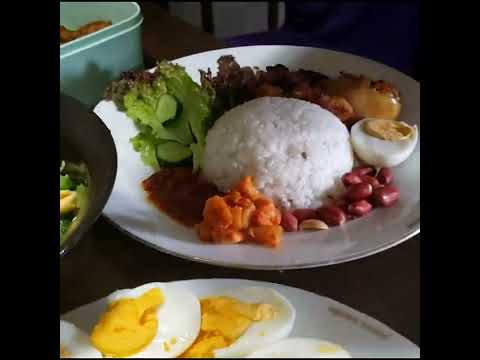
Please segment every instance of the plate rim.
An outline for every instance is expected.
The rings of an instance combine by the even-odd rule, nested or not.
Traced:
[[[372,249],[362,251],[328,260],[313,262],[288,265],[259,265],[225,262],[197,256],[193,255],[188,255],[171,250],[141,238],[123,227],[103,212],[102,215],[108,222],[122,233],[148,247],[165,254],[185,260],[192,261],[204,264],[227,268],[247,270],[277,271],[316,268],[340,264],[357,260],[372,256],[392,248],[414,237],[420,233],[420,215],[415,226],[410,230],[405,232],[396,240],[386,242]],[[228,47],[204,51],[173,59],[168,61],[175,63],[182,60],[186,60],[193,57],[218,52],[228,52],[236,49],[251,48],[292,48],[308,50],[314,50],[339,55],[345,55],[375,64],[381,66],[406,78],[413,82],[420,88],[420,83],[408,75],[394,68],[377,61],[364,57],[350,53],[317,47],[290,45],[245,45],[247,46]],[[106,101],[102,99],[94,108]],[[146,71],[152,71],[156,67],[152,67]]]
[[[111,225],[124,234],[146,246],[162,253],[182,259],[182,260],[193,261],[198,263],[234,269],[249,270],[274,271],[309,269],[335,265],[350,262],[371,256],[390,249],[406,241],[420,233],[420,225],[416,228],[406,233],[398,240],[383,244],[371,250],[367,250],[350,255],[337,258],[333,260],[327,261],[287,265],[250,265],[228,262],[223,262],[201,257],[186,255],[167,249],[143,239],[127,230],[113,220],[105,214],[101,214]]]

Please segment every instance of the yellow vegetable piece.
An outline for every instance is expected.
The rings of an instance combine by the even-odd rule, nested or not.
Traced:
[[[63,215],[75,210],[78,208],[77,203],[77,195],[75,191],[65,190],[60,190],[60,214]]]
[[[60,190],[60,199],[64,199],[63,198],[67,197],[73,193],[74,193],[74,191],[68,190]]]

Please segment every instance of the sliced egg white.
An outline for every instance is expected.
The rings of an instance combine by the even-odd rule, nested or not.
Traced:
[[[201,318],[200,304],[198,298],[191,292],[185,288],[170,284],[169,283],[151,283],[132,289],[125,289],[116,291],[108,297],[109,304],[124,298],[137,298],[152,289],[157,288],[161,291],[165,302],[157,309],[158,327],[157,333],[154,339],[145,349],[131,357],[148,358],[172,358],[181,355],[195,340],[200,330]]]
[[[244,357],[253,351],[265,345],[288,337],[292,330],[294,324],[296,313],[292,304],[282,295],[278,292],[272,289],[261,287],[244,287],[231,290],[217,295],[231,297],[246,303],[260,303],[272,305],[276,312],[276,316],[269,320],[264,320],[252,323],[246,331],[234,342],[230,346],[213,351],[216,358],[235,358]]]
[[[310,338],[287,338],[268,345],[253,352],[246,358],[351,358],[351,355],[341,347],[335,344],[322,340]]]
[[[73,324],[66,321],[60,320],[60,346],[66,354],[62,357],[73,358],[102,358],[101,353],[91,345],[88,335]]]
[[[394,141],[390,140],[383,140],[369,134],[363,130],[365,122],[372,119],[367,118],[357,122],[351,129],[351,141],[355,154],[363,161],[370,165],[378,167],[393,167],[398,165],[405,161],[411,155],[415,148],[418,140],[418,130],[416,126],[413,126],[413,134],[406,139]]]

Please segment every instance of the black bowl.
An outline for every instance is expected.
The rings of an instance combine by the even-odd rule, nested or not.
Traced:
[[[67,233],[64,241],[60,248],[60,256],[64,255],[74,247],[85,233],[95,222],[101,214],[108,200],[114,185],[117,169],[117,154],[113,139],[109,130],[95,113],[76,100],[64,94],[60,94],[60,160],[64,160],[86,164],[89,173],[88,198],[86,209],[78,219],[74,227]]]

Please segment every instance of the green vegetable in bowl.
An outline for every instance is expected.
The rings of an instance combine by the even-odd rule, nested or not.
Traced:
[[[69,219],[60,219],[60,241],[61,245],[63,242],[63,240],[67,232],[71,225],[72,221]]]
[[[60,175],[60,190],[68,190],[73,188],[74,187],[74,183],[72,179],[67,175]]]
[[[187,161],[191,162],[195,171],[200,168],[206,134],[212,123],[212,107],[215,95],[211,87],[199,85],[192,80],[183,67],[165,61],[158,63],[154,72],[125,72],[120,79],[112,83],[107,89],[106,98],[114,101],[118,108],[126,113],[134,122],[139,132],[131,141],[135,151],[139,152],[144,163],[152,168],[157,169],[162,166],[183,164]]]
[[[60,168],[60,246],[64,242],[67,236],[68,232],[82,213],[82,210],[86,209],[88,178],[88,174],[85,165],[78,165],[71,163],[62,161]]]

